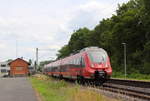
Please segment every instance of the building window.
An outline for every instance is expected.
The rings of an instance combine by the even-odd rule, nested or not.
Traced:
[[[23,67],[16,67],[16,70],[19,71],[23,70]]]
[[[1,69],[1,73],[6,73],[8,71],[5,69]]]
[[[6,64],[1,64],[1,67],[6,67]]]

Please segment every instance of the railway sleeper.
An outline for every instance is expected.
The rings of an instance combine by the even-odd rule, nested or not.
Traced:
[[[150,101],[150,94],[148,94],[146,93],[133,90],[123,88],[110,86],[108,85],[103,85],[103,89],[106,90],[113,92],[118,93],[125,95],[130,96],[137,98],[147,100],[145,101]]]

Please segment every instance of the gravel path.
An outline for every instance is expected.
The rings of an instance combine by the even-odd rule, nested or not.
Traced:
[[[26,77],[18,77],[16,78],[0,78],[0,101],[38,101],[36,97],[35,93],[30,83],[27,79]]]

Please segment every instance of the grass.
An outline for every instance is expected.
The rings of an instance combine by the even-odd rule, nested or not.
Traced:
[[[32,77],[31,76],[30,80],[32,84],[33,88],[35,88],[35,90],[39,93],[42,100],[43,101],[118,101],[116,100],[111,98],[111,99],[105,96],[104,96],[101,94],[94,91],[89,90],[82,87],[78,85],[74,85],[74,86],[65,82],[66,81],[62,81],[54,80],[48,77],[41,75],[40,76]]]
[[[137,80],[139,80],[150,81],[150,73],[149,75],[137,73],[130,73],[132,74],[127,74],[127,75],[126,79]],[[113,72],[112,78],[125,78],[124,73],[118,72]]]
[[[42,100],[45,101],[65,101],[66,97],[65,99],[65,96],[64,96],[66,92],[61,92],[63,91],[59,89],[66,87],[64,86],[67,86],[65,82],[62,81],[58,82],[48,82],[51,81],[49,78],[45,77],[39,78],[35,77],[31,77],[30,79],[32,83],[32,85],[36,90],[37,91],[38,91],[40,95]]]

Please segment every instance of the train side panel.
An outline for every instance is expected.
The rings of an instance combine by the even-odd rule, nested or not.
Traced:
[[[78,79],[78,77],[81,77],[85,79],[100,79],[98,78],[102,79],[106,79],[110,77],[112,73],[112,68],[111,68],[109,56],[107,54],[103,49],[99,49],[95,50],[96,49],[91,50],[89,49],[88,51],[84,51],[68,57],[54,62],[47,65],[46,66],[44,70],[44,73],[49,75],[53,75],[54,76],[67,78],[74,79]],[[92,57],[91,58],[91,53],[94,56]]]

